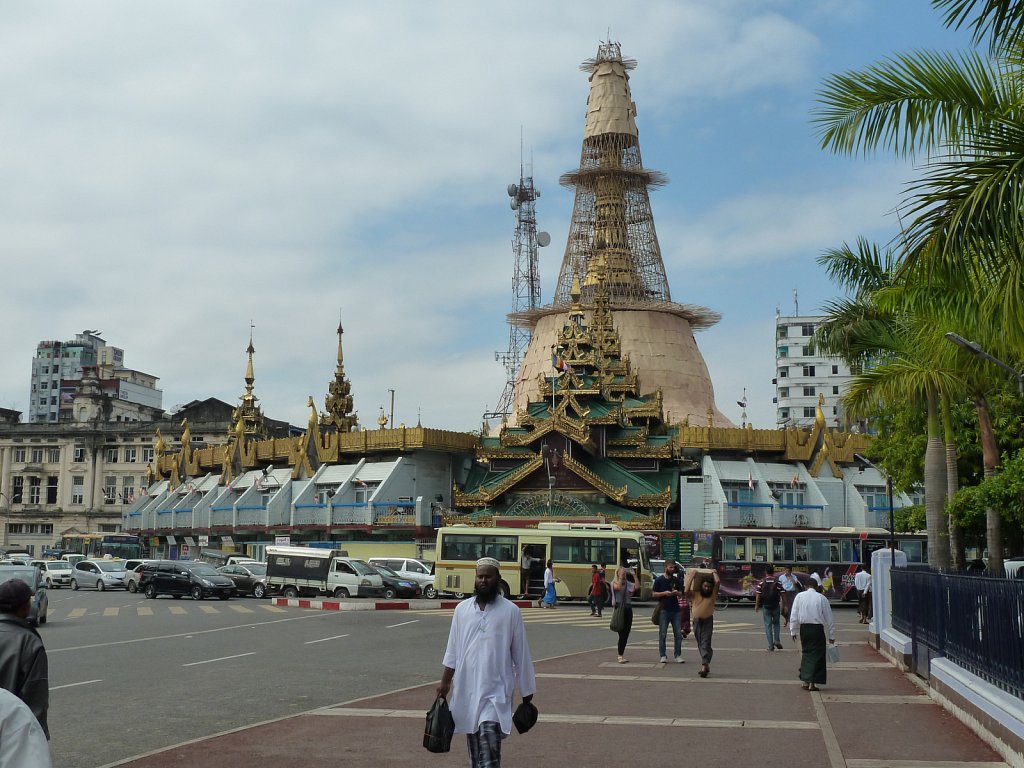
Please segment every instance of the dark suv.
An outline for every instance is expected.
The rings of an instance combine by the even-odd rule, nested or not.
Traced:
[[[159,594],[169,594],[176,598],[188,594],[195,600],[201,600],[208,596],[215,596],[225,601],[235,593],[235,585],[233,581],[219,572],[209,564],[204,562],[159,560],[146,563],[142,566],[139,581],[139,589],[150,599],[156,598]]]

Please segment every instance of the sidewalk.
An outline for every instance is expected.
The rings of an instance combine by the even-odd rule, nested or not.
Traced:
[[[868,645],[864,627],[843,620],[837,635],[842,661],[829,669],[829,684],[817,693],[802,690],[796,674],[799,656],[784,629],[784,651],[766,652],[758,620],[750,630],[716,632],[710,678],[697,678],[699,663],[691,636],[684,645],[685,664],[657,664],[656,641],[648,634],[627,649],[628,664],[616,664],[614,648],[537,661],[539,724],[527,735],[512,734],[503,745],[503,765],[539,768],[642,765],[755,766],[767,768],[1002,768],[1006,765],[995,752]],[[431,755],[421,746],[424,715],[433,699],[433,684],[380,695],[226,733],[115,765],[136,768],[209,768],[240,765],[367,768],[413,765],[444,768],[469,765],[464,737],[456,736],[449,755]]]

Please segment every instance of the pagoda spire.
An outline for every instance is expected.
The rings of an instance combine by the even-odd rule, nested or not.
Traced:
[[[253,357],[255,350],[253,342],[252,329],[255,326],[251,326],[249,343],[246,350],[247,356],[247,364],[245,376],[245,392],[240,398],[240,404],[233,412],[233,423],[237,424],[240,418],[242,422],[244,434],[247,438],[260,440],[268,438],[263,415],[257,397],[253,394],[255,378],[254,372]]]
[[[334,379],[330,382],[325,400],[326,411],[320,415],[320,425],[333,427],[340,432],[350,432],[356,430],[358,419],[353,410],[354,401],[351,392],[351,384],[345,375],[344,366],[343,343],[343,327],[340,318],[337,330],[338,339],[336,371]]]

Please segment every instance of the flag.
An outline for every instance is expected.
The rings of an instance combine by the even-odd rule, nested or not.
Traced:
[[[574,373],[574,370],[558,353],[552,352],[552,366],[558,371],[563,372]]]
[[[748,472],[748,486],[751,491],[753,491],[755,486],[754,485],[754,481],[751,472]]]

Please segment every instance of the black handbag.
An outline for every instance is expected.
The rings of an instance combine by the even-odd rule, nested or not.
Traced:
[[[423,746],[432,753],[445,753],[450,751],[451,740],[454,733],[455,724],[446,699],[442,696],[438,696],[431,708],[427,713],[423,741]]]
[[[625,627],[625,609],[623,604],[619,603],[613,611],[609,627],[612,632],[621,632]]]
[[[512,718],[513,722],[519,734],[523,734],[530,730],[537,722],[539,714],[536,706],[530,702],[523,701],[517,708]]]

